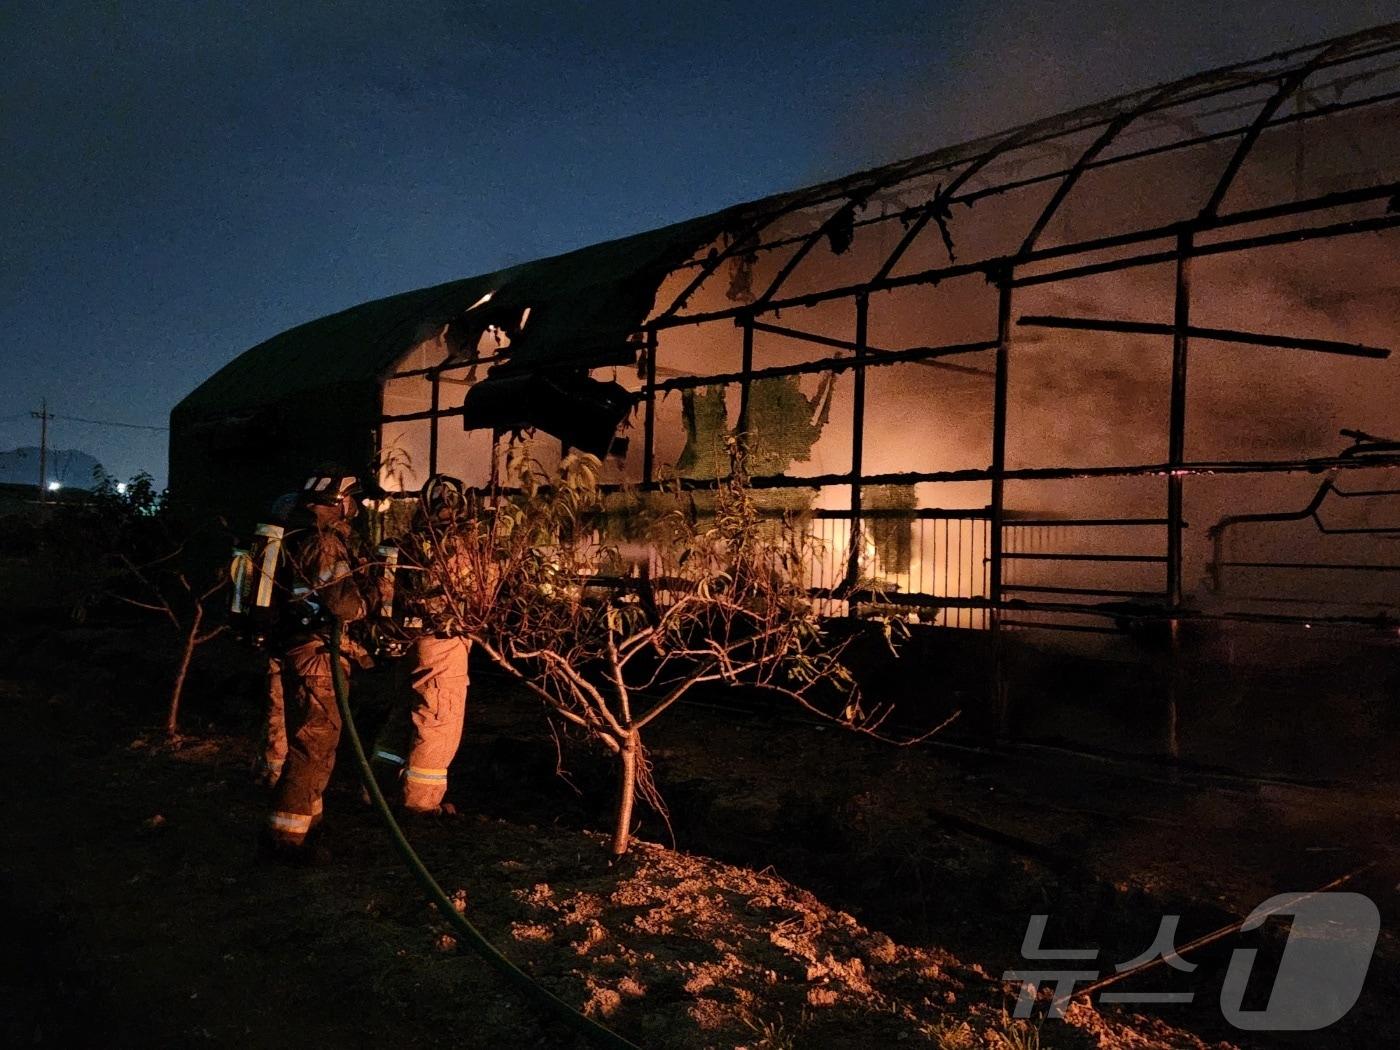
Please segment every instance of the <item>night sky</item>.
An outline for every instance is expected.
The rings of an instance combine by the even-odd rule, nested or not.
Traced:
[[[0,449],[37,443],[37,422],[27,416],[44,396],[60,415],[161,426],[178,400],[240,351],[290,326],[371,298],[485,271],[658,225],[964,139],[1205,68],[1400,18],[1400,0],[1263,4],[1256,0],[1183,0],[1170,4],[1081,0],[799,3],[324,3],[49,3],[7,3],[0,14],[0,170],[4,203],[0,210]],[[166,434],[57,419],[50,430],[54,447],[87,449],[122,477],[144,468],[164,480]]]

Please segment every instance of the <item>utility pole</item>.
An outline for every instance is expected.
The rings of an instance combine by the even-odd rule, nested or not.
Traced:
[[[31,412],[31,416],[40,420],[41,426],[39,454],[39,503],[46,502],[47,492],[46,460],[47,454],[47,423],[53,417],[47,410],[47,402],[46,397],[41,403],[41,409],[37,412]]]

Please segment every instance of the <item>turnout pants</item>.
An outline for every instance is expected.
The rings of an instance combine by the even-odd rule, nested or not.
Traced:
[[[267,663],[267,684],[266,707],[260,753],[261,766],[259,772],[268,785],[275,786],[280,779],[287,755],[288,747],[283,681],[283,659],[276,655],[269,655]]]
[[[268,825],[273,836],[293,845],[300,845],[322,815],[322,798],[332,772],[341,730],[341,720],[334,693],[330,656],[324,641],[314,640],[286,651],[282,658],[282,689],[286,704],[287,758],[274,795]],[[348,680],[350,663],[342,655],[342,666]]]
[[[410,704],[393,712],[377,740],[372,758],[381,783],[397,777],[402,784],[402,800],[405,810],[422,812],[436,810],[446,794],[448,770],[461,741],[466,707],[470,642],[466,639],[426,637],[414,643],[409,667]]]

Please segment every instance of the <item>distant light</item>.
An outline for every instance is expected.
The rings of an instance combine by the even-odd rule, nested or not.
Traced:
[[[53,492],[59,491],[62,487],[62,483],[56,480],[54,481],[50,481],[47,486],[48,491]]]
[[[491,300],[495,292],[488,292],[466,309],[470,310],[474,309],[485,304]]]
[[[116,485],[116,491],[118,494],[125,495],[128,491],[128,484],[125,482],[118,482]]]

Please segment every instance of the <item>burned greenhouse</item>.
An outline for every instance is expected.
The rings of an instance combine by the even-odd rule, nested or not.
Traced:
[[[484,487],[498,478],[508,449],[526,445],[546,463],[573,447],[603,455],[610,482],[644,487],[676,482],[701,493],[724,471],[724,436],[747,435],[755,484],[772,507],[799,515],[821,542],[809,583],[835,613],[861,614],[872,594],[912,610],[922,623],[952,628],[1116,636],[1137,621],[1327,626],[1393,642],[1400,601],[1400,362],[1392,353],[1400,334],[1400,27],[1390,26],[1198,75],[953,147],[564,255],[365,304],[286,332],[242,354],[189,395],[172,413],[171,493],[244,524],[318,460],[376,464],[386,491],[411,494],[438,471]]]

